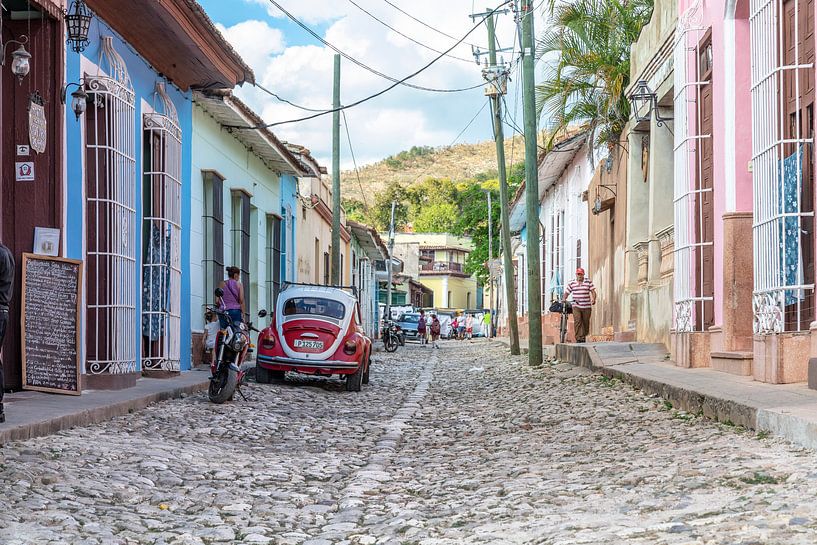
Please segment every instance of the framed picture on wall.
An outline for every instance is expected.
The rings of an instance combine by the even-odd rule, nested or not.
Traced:
[[[59,251],[61,230],[55,228],[35,227],[33,251],[34,254],[50,256],[59,256]]]

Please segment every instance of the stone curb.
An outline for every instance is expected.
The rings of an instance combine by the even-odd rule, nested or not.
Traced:
[[[208,380],[195,383],[171,388],[108,404],[86,409],[78,409],[69,413],[36,422],[30,422],[0,429],[0,446],[11,441],[23,440],[52,434],[75,427],[92,425],[112,419],[146,407],[157,402],[178,398],[185,394],[193,394],[206,390],[209,384]]]

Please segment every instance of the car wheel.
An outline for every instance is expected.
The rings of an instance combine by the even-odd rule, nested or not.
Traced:
[[[271,371],[271,373],[272,379],[276,381],[281,382],[285,381],[286,372],[284,371]]]
[[[262,384],[269,384],[272,379],[272,374],[273,372],[257,364],[256,363],[255,378],[257,383]]]
[[[370,355],[367,355],[365,369],[364,373],[363,371],[362,382],[364,384],[369,384],[370,370],[371,363],[371,359]]]
[[[347,391],[351,391],[358,392],[361,390],[361,386],[364,370],[364,366],[360,365],[354,373],[347,375],[345,387]]]

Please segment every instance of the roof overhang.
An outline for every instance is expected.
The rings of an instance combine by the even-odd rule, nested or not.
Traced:
[[[249,128],[247,129],[226,129],[272,170],[281,174],[290,174],[296,176],[305,176],[310,175],[298,158],[267,128]],[[260,118],[244,103],[228,92],[209,93],[194,92],[194,102],[199,105],[206,111],[223,127],[239,126],[256,127],[263,124]]]
[[[586,145],[589,135],[588,131],[584,131],[564,139],[555,145],[543,157],[538,166],[538,199],[537,204],[541,202],[547,190],[557,183],[578,153]],[[511,232],[517,232],[526,226],[525,182],[523,182],[512,203],[509,218]]]
[[[538,166],[538,176],[539,182],[538,187],[540,203],[544,196],[545,192],[558,182],[567,168],[572,162],[578,153],[585,145],[589,134],[586,130],[582,132],[566,139],[557,144],[550,150],[546,154]]]
[[[369,258],[375,260],[386,259],[388,255],[388,251],[375,229],[363,224],[349,220],[347,220],[347,226],[356,238],[361,248]]]
[[[182,90],[218,88],[232,88],[245,82],[254,83],[254,75],[252,71],[224,38],[196,0],[152,0],[148,2],[113,0],[87,0],[88,7],[117,32],[160,73]]]

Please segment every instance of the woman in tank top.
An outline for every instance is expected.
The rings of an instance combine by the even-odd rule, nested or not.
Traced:
[[[217,298],[216,302],[219,307],[227,312],[234,323],[243,322],[243,317],[245,310],[244,293],[243,286],[239,279],[241,270],[234,266],[226,267],[228,279],[220,283],[219,287],[223,290],[223,294],[221,298]],[[222,328],[227,326],[225,322],[222,318],[221,323]]]

